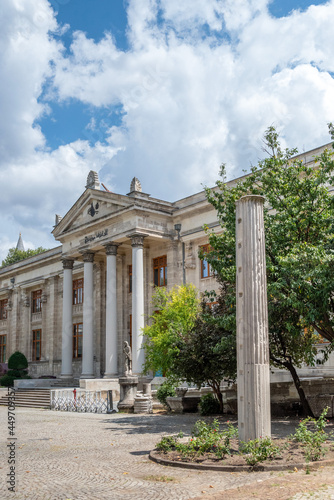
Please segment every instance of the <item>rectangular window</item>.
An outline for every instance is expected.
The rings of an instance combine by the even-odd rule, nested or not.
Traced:
[[[37,290],[32,293],[32,313],[38,313],[42,311],[42,290]]]
[[[132,314],[130,314],[129,319],[130,320],[129,325],[129,344],[132,350]]]
[[[83,290],[84,282],[83,278],[79,279],[73,280],[73,305],[80,304],[84,303],[83,302],[83,294],[84,294]]]
[[[132,293],[132,265],[130,265],[128,266],[129,280],[129,293]]]
[[[8,299],[5,299],[0,301],[0,320],[4,320],[7,319],[7,315]]]
[[[5,363],[6,361],[6,345],[7,335],[0,335],[0,361],[1,363]]]
[[[73,324],[73,358],[75,359],[82,358],[82,342],[83,328],[83,324],[81,323],[76,323],[78,324]]]
[[[159,287],[168,285],[167,284],[167,257],[166,255],[153,259],[153,265],[154,281],[154,285]]]
[[[209,263],[208,262],[205,258],[205,253],[207,253],[210,251],[210,247],[207,243],[207,245],[200,246],[200,249],[203,254],[204,254],[204,258],[201,261],[201,278],[207,278],[213,275],[213,273]]]
[[[39,330],[33,330],[33,337],[32,360],[35,361],[39,361],[41,358],[41,339],[42,333],[41,329],[37,329]]]

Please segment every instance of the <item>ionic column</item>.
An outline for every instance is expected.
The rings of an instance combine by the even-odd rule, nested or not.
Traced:
[[[62,357],[61,378],[71,378],[73,374],[72,369],[73,332],[72,334],[73,327],[72,322],[72,304],[73,300],[72,297],[73,289],[72,280],[73,260],[65,259],[63,261],[63,306],[62,329]]]
[[[116,282],[116,268],[117,250],[118,244],[111,243],[106,245],[107,265],[106,290],[106,347],[105,370],[104,378],[110,378],[114,376],[118,373],[117,358],[117,349],[118,345],[117,332],[117,305]]]
[[[83,314],[83,342],[82,365],[82,371],[81,378],[94,378],[94,356],[93,333],[94,318],[93,293],[93,268],[94,254],[89,252],[83,254],[84,268],[84,291]]]
[[[266,272],[265,239],[263,213],[264,198],[260,196],[250,195],[241,198],[236,205],[236,256],[237,278],[236,282],[237,328],[237,380],[239,441],[247,441],[271,435],[269,350]]]
[[[144,361],[144,352],[141,348],[143,340],[142,331],[144,324],[144,276],[143,253],[144,235],[136,234],[131,236],[132,252],[132,356],[133,360],[132,363],[133,373],[138,374],[142,372],[142,368]]]

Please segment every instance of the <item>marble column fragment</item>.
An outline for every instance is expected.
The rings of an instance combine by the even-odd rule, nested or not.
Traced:
[[[83,315],[83,336],[82,369],[81,378],[94,378],[94,345],[93,341],[94,333],[93,326],[94,328],[94,307],[93,284],[93,269],[94,253],[88,252],[83,254],[84,266],[84,292]]]
[[[264,198],[260,196],[250,195],[241,198],[236,204],[236,267],[237,277],[236,281],[237,359],[238,418],[239,440],[246,442],[250,440],[271,435],[269,350],[267,293],[266,276],[265,241],[263,213]]]
[[[134,374],[141,374],[144,362],[144,351],[141,349],[143,340],[142,331],[144,327],[144,274],[143,255],[144,235],[136,234],[129,236],[131,237],[132,251],[132,329],[132,365]]]
[[[111,244],[106,245],[107,265],[106,292],[106,349],[105,372],[104,378],[110,378],[114,376],[118,373],[117,358],[117,305],[116,274],[117,244],[109,243]]]
[[[72,282],[73,260],[65,259],[63,261],[63,306],[62,329],[62,354],[61,377],[64,378],[71,378],[73,374],[72,369],[72,351],[73,347],[72,332],[73,327],[72,324],[72,309],[73,297],[72,299],[73,287]]]

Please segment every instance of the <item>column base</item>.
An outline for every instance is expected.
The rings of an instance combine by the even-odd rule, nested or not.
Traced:
[[[63,374],[63,373],[59,375],[60,379],[72,379],[73,377],[73,373]]]
[[[81,374],[80,377],[80,379],[92,379],[96,378],[94,374]]]

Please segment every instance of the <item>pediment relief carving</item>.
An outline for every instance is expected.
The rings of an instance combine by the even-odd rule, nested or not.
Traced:
[[[72,216],[67,225],[63,224],[62,232],[70,231],[74,229],[78,229],[82,226],[93,223],[101,218],[105,218],[123,209],[125,207],[120,204],[109,202],[93,197],[95,198],[89,198],[83,206],[79,207],[77,213],[73,212]],[[59,236],[62,234],[60,232]]]

